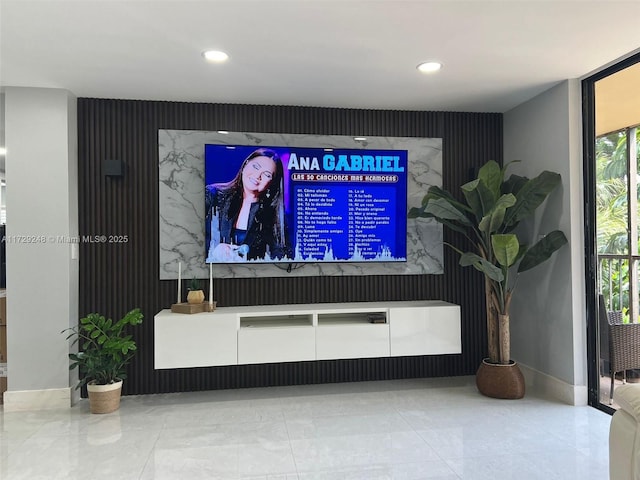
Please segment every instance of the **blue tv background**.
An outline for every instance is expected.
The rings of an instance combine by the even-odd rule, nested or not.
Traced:
[[[290,243],[297,252],[295,259],[283,259],[287,262],[360,261],[406,261],[407,197],[407,152],[402,150],[338,149],[262,146],[275,151],[281,158],[284,170],[284,203]],[[225,145],[206,144],[205,149],[205,185],[228,182],[235,177],[244,160],[255,150],[257,146]],[[297,192],[310,191],[330,191],[324,194],[326,202],[318,202],[314,212],[313,200],[301,198],[297,201]],[[358,165],[357,156],[393,157],[393,161],[365,163],[367,170],[362,172],[362,164]],[[354,206],[349,199],[349,195],[360,197],[359,225],[355,225],[354,214],[349,221],[349,211],[354,212]],[[324,174],[350,178],[346,181],[311,180],[307,177]],[[376,220],[377,214],[367,212],[377,198],[376,208],[382,211],[381,220]],[[360,255],[354,256],[353,244],[358,242],[354,237],[359,231]],[[333,218],[335,223],[330,226],[319,223],[326,218]],[[332,155],[336,162],[324,162],[325,155]],[[327,212],[328,217],[317,216],[316,210]],[[396,177],[396,181],[378,181],[392,176]],[[341,156],[345,156],[348,162],[340,161]],[[331,206],[327,208],[327,201],[332,202]],[[338,231],[330,234],[325,230]],[[365,229],[364,220],[369,222]],[[329,248],[332,254],[326,255]],[[293,179],[295,174],[299,179]]]

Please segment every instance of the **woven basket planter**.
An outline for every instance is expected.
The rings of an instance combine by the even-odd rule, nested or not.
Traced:
[[[123,382],[121,380],[115,383],[104,385],[97,385],[92,382],[87,384],[87,388],[89,399],[91,413],[102,414],[110,413],[116,411],[120,405],[121,391]]]
[[[493,364],[488,362],[488,359],[484,359],[477,372],[476,377],[476,385],[481,394],[492,398],[509,399],[520,399],[524,397],[525,391],[525,383],[523,375],[517,364],[512,361],[509,365]]]

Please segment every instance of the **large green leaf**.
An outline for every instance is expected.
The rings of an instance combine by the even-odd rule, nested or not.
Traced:
[[[425,213],[431,214],[438,219],[452,220],[458,222],[463,225],[472,227],[473,225],[464,212],[460,210],[453,205],[445,198],[436,198],[428,202],[425,208]]]
[[[458,201],[451,193],[436,186],[431,186],[428,191],[423,200],[423,205],[424,207],[429,200],[439,198],[443,198],[460,210],[463,211],[472,212],[471,208],[463,203]]]
[[[526,253],[528,250],[528,244],[522,243],[520,243],[518,255],[516,259],[515,260],[514,264],[520,261]]]
[[[567,243],[567,239],[563,232],[557,230],[550,233],[544,237],[534,245],[528,249],[518,267],[518,273],[520,273],[530,269],[544,262],[556,251]]]
[[[443,219],[437,219],[438,223],[439,222],[450,229],[463,234],[466,235],[468,234],[468,230],[464,227],[459,224],[449,220]]]
[[[481,218],[483,214],[482,213],[482,204],[479,193],[476,191],[480,181],[478,178],[461,186],[466,201],[469,206],[476,217],[477,218]]]
[[[501,185],[503,180],[503,171],[497,162],[490,160],[481,167],[478,174],[478,179],[480,179],[492,193],[494,199],[497,199],[500,194]]]
[[[481,231],[487,235],[496,231],[501,227],[505,216],[506,209],[514,205],[516,201],[516,197],[511,194],[507,194],[500,197],[494,206],[494,208],[480,221],[479,226],[480,231]]]
[[[471,207],[478,221],[481,219],[493,208],[498,197],[496,193],[491,190],[482,180],[478,179],[464,184],[461,188],[467,202]]]
[[[423,208],[413,207],[409,210],[408,214],[408,218],[434,218],[434,215],[425,212]]]
[[[422,200],[421,207],[412,207],[408,213],[408,218],[435,218],[433,214],[425,212],[425,208],[429,201],[441,198],[444,199],[456,208],[462,212],[466,211],[469,212],[473,211],[466,205],[457,200],[448,192],[436,186],[431,186]]]
[[[502,193],[511,193],[515,195],[519,192],[522,187],[529,181],[529,178],[516,175],[512,174],[502,185]]]
[[[507,210],[504,223],[507,225],[515,225],[523,219],[533,215],[535,211],[547,197],[561,182],[561,178],[559,174],[547,171],[541,172],[541,174],[525,183],[516,194],[516,201],[515,205]]]
[[[436,216],[430,213],[426,212],[422,209],[417,207],[412,207],[408,213],[408,218],[432,218],[450,229],[463,234],[466,235],[468,234],[468,230],[464,227],[454,221],[436,217]]]
[[[501,282],[504,280],[504,276],[500,268],[494,265],[490,262],[476,254],[471,252],[467,252],[462,254],[459,262],[461,266],[472,266],[494,281]]]
[[[507,268],[513,265],[518,257],[520,246],[517,236],[514,234],[496,234],[491,236],[492,247],[497,261],[502,266]]]

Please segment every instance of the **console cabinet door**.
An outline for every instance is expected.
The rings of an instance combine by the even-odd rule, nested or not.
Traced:
[[[238,324],[237,315],[217,313],[213,314],[181,314],[160,312],[155,318],[155,350],[154,357],[155,369],[182,368],[212,366],[233,365],[237,364],[237,336]]]
[[[272,327],[240,328],[238,332],[238,364],[252,364],[303,361],[315,360],[315,330],[313,326],[297,326],[295,327]]]
[[[359,358],[389,357],[389,324],[370,324],[321,325],[317,326],[316,343],[316,354],[318,360]]]
[[[453,354],[462,352],[461,342],[460,307],[456,305],[442,305],[444,306],[390,308],[390,340],[391,356],[435,355],[440,354]]]

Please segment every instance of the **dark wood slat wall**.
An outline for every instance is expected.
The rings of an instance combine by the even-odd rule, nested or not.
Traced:
[[[182,103],[80,98],[78,102],[79,178],[79,217],[81,235],[128,235],[128,243],[80,243],[80,315],[95,311],[118,318],[133,307],[140,307],[145,315],[145,322],[134,331],[139,350],[129,370],[124,394],[134,394],[299,384],[461,375],[474,373],[486,350],[483,284],[481,276],[473,270],[460,268],[454,255],[445,248],[445,275],[400,275],[386,276],[218,279],[215,284],[219,306],[295,303],[440,299],[461,305],[463,354],[457,355],[345,360],[167,370],[155,371],[153,367],[153,315],[174,301],[175,281],[159,281],[158,210],[158,129],[217,130],[343,135],[433,137],[443,138],[443,186],[454,193],[489,158],[502,162],[502,114],[487,113],[389,111],[304,107]],[[102,175],[102,164],[105,159],[123,159],[127,167],[124,178],[107,178]],[[462,239],[445,229],[445,241],[462,244]]]

